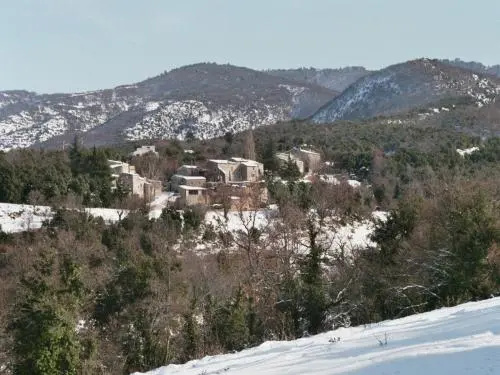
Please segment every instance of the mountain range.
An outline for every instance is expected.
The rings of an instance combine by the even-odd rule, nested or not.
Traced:
[[[500,91],[500,78],[493,76],[465,69],[436,60],[424,59],[419,59],[391,66],[363,77],[350,86],[340,95],[334,98],[322,108],[311,118],[314,123],[327,123],[339,120],[347,120],[364,119],[382,115],[392,115],[434,103],[447,98],[468,98],[476,102],[477,106],[484,106],[495,100]]]
[[[59,147],[79,134],[85,145],[99,145],[147,139],[195,137],[205,139],[220,136],[228,132],[234,133],[251,128],[294,119],[308,119],[316,123],[330,122],[342,119],[359,119],[402,112],[450,97],[470,97],[481,107],[495,100],[500,91],[500,69],[476,63],[467,63],[460,60],[439,60],[419,59],[391,66],[378,71],[370,71],[358,66],[339,69],[320,69],[310,68],[258,71],[242,67],[204,63],[181,67],[135,84],[119,86],[114,88],[81,93],[53,94],[39,94],[27,91],[0,91],[0,149],[7,150],[13,148],[36,146]]]

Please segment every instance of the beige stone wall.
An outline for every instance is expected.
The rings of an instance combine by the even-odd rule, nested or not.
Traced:
[[[308,167],[309,172],[313,172],[319,169],[321,162],[321,157],[319,153],[313,152],[308,152],[304,150],[299,149],[295,149],[290,152],[292,156],[301,160],[304,162],[304,171],[306,166]]]
[[[218,163],[210,160],[207,164],[208,170],[213,179],[219,182],[226,183],[248,181],[259,181],[264,174],[263,164],[254,162],[255,165],[249,165],[241,161],[231,161],[227,163]],[[215,176],[220,176],[220,179],[219,179]]]
[[[200,178],[194,179],[186,178],[186,176],[176,175],[175,175],[171,177],[170,182],[170,190],[178,192],[179,191],[179,187],[180,185],[184,185],[198,187],[204,187],[206,183],[206,179],[204,178]]]
[[[245,175],[244,180],[254,182],[260,181],[262,179],[263,173],[259,167],[258,165],[254,166],[244,166],[245,171]]]
[[[209,205],[209,198],[205,190],[187,190],[180,187],[179,190],[180,196],[179,203],[180,207],[186,206],[201,205]]]
[[[318,170],[320,166],[321,160],[321,158],[319,154],[304,153],[304,157],[307,159],[308,163],[309,171],[313,172]]]
[[[118,179],[121,184],[127,189],[129,190],[131,194],[145,199],[149,201],[153,199],[157,196],[162,193],[162,182],[158,180],[149,180],[137,174],[129,173],[122,173]]]

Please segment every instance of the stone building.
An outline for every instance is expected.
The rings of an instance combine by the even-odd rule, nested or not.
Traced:
[[[207,162],[207,173],[212,181],[224,183],[228,184],[233,183],[253,182],[262,181],[264,174],[263,164],[256,161],[234,157],[228,160],[222,159],[223,160],[212,159]]]
[[[209,205],[209,197],[207,193],[207,189],[202,187],[181,185],[178,186],[179,198],[176,203],[179,208],[188,206],[201,205]]]
[[[117,183],[121,184],[124,188],[131,192],[131,194],[143,198],[147,201],[150,201],[162,193],[162,182],[158,180],[152,180],[141,176],[136,173],[122,173],[118,178]]]
[[[204,187],[206,183],[206,178],[202,176],[194,176],[184,175],[174,174],[170,179],[170,190],[175,192],[179,192],[179,188],[181,185],[193,187]]]
[[[162,181],[156,180],[148,179],[137,174],[134,166],[124,162],[112,160],[107,160],[112,173],[112,188],[116,189],[119,184],[133,195],[134,195],[149,201],[153,200],[156,196],[160,195],[162,191]]]
[[[321,164],[321,155],[317,152],[300,147],[294,147],[290,152],[290,154],[304,162],[305,171],[311,172],[315,172],[320,168]]]

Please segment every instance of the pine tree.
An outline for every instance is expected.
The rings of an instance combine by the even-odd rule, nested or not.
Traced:
[[[269,139],[267,143],[265,145],[262,154],[262,161],[264,165],[264,169],[267,171],[275,172],[279,170],[279,165],[278,161],[276,157],[276,150],[275,145],[272,139]]]
[[[304,323],[304,329],[311,334],[317,334],[322,330],[326,317],[326,313],[328,306],[327,295],[324,287],[322,271],[322,259],[324,250],[317,242],[319,232],[314,219],[310,218],[308,222],[309,252],[301,268],[301,278],[302,284],[301,289],[301,307]]]
[[[295,181],[299,179],[301,175],[299,169],[297,165],[293,160],[289,159],[285,164],[281,171],[281,177],[287,180],[291,181]]]
[[[199,350],[200,342],[200,334],[198,324],[195,319],[195,312],[196,300],[193,298],[190,308],[188,312],[184,314],[183,338],[184,344],[183,357],[184,355],[184,362],[195,358]]]
[[[244,144],[244,153],[243,157],[250,160],[255,160],[256,158],[255,147],[255,143],[254,139],[253,130],[249,130],[246,135],[245,137]]]
[[[13,332],[15,340],[13,351],[14,362],[13,366],[14,374],[26,374],[41,375],[64,374],[68,375],[77,374],[79,369],[81,348],[75,328],[76,322],[76,310],[83,291],[79,276],[79,268],[67,258],[62,261],[58,273],[54,266],[55,256],[45,254],[35,268],[35,275],[21,279],[24,295],[15,307],[15,316],[9,327]],[[54,280],[54,273],[58,274]]]

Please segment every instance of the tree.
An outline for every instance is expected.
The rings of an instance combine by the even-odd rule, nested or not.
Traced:
[[[247,159],[254,160],[256,159],[255,146],[255,144],[253,130],[250,129],[246,134],[244,141],[244,146],[243,157]]]
[[[262,152],[262,156],[261,158],[264,165],[264,169],[268,171],[275,172],[279,171],[279,165],[278,161],[276,157],[276,147],[271,137],[266,143]]]
[[[185,139],[187,143],[191,143],[196,139],[193,131],[191,130],[189,130],[186,134]]]
[[[224,139],[226,143],[222,150],[223,154],[227,156],[231,156],[232,152],[232,147],[234,139],[234,134],[231,132],[226,132],[224,136]]]
[[[15,308],[16,313],[10,326],[15,338],[15,342],[13,350],[14,358],[14,374],[30,374],[39,375],[62,374],[77,374],[80,364],[81,347],[75,330],[76,322],[76,312],[82,293],[82,284],[79,278],[79,269],[69,258],[65,257],[59,266],[59,270],[54,269],[56,259],[50,254],[42,254],[40,263],[35,265],[35,275],[26,277],[21,280],[24,294]]]
[[[301,175],[300,171],[296,163],[292,159],[288,159],[290,160],[287,160],[280,173],[281,177],[289,181],[295,181],[299,179]]]
[[[19,185],[19,179],[16,172],[16,168],[9,163],[7,161],[3,152],[0,156],[0,201],[5,202],[10,202],[15,203],[19,201],[21,192],[21,189]]]
[[[427,219],[430,223],[428,239],[428,257],[424,265],[429,275],[429,286],[440,298],[443,305],[454,305],[478,298],[485,298],[498,290],[483,289],[484,283],[492,277],[491,270],[486,261],[489,249],[500,240],[500,231],[497,225],[494,212],[497,208],[492,205],[483,193],[476,186],[471,192],[454,190],[444,193],[435,209],[430,212],[431,216]]]
[[[304,321],[304,329],[311,334],[316,334],[320,332],[326,319],[326,313],[328,306],[327,295],[324,286],[323,275],[321,267],[323,262],[324,250],[318,242],[318,238],[321,228],[318,226],[314,217],[310,217],[307,221],[307,227],[309,251],[301,267],[301,281],[302,281],[300,293],[302,297],[301,304],[301,308]]]

